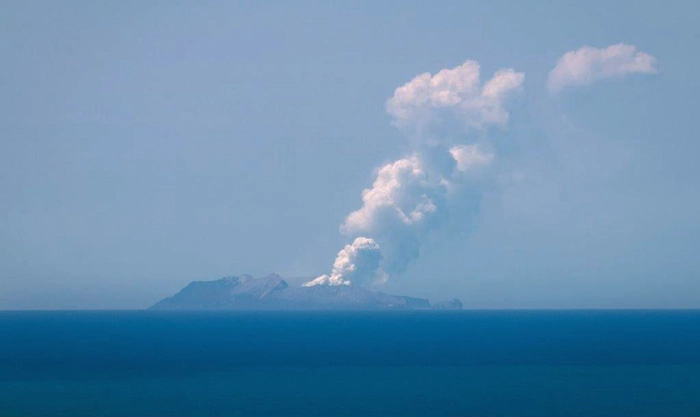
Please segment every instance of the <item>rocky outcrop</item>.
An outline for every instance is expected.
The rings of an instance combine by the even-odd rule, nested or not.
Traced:
[[[463,306],[460,300],[454,297],[453,299],[436,303],[432,305],[432,309],[437,310],[462,310]]]

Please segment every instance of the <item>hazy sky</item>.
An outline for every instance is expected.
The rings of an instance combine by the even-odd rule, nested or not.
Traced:
[[[189,2],[1,2],[0,12],[0,308],[142,308],[175,291],[190,281],[243,273],[314,277],[329,272],[337,251],[352,240],[338,230],[348,214],[362,207],[362,190],[372,186],[377,168],[405,156],[414,145],[385,106],[397,89],[422,73],[434,74],[472,60],[479,62],[484,83],[501,67],[524,73],[524,80],[506,106],[509,118],[488,131],[466,133],[495,141],[499,171],[481,189],[477,207],[469,206],[422,236],[420,256],[385,284],[384,291],[439,299],[457,295],[468,308],[643,308],[700,306],[700,144],[696,128],[700,91],[700,3],[695,1],[479,2],[301,2]],[[622,42],[635,50],[604,49]]]

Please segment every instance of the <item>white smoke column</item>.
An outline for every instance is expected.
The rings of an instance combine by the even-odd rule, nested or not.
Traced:
[[[382,256],[379,247],[375,241],[369,238],[359,237],[354,240],[352,244],[346,246],[338,253],[332,269],[331,275],[323,275],[315,279],[304,284],[306,287],[318,285],[329,285],[333,286],[344,285],[351,285],[352,282],[358,282],[362,283],[363,280],[371,280],[382,279],[382,275],[379,271],[379,267]]]
[[[499,69],[490,80],[481,85],[479,64],[474,61],[467,61],[456,68],[440,70],[435,76],[425,72],[397,89],[386,105],[387,112],[392,116],[394,125],[414,139],[414,150],[407,156],[386,164],[378,169],[373,185],[362,192],[362,207],[348,215],[341,227],[341,233],[358,239],[340,251],[330,275],[323,275],[304,285],[348,285],[355,282],[362,284],[381,282],[390,276],[402,272],[412,260],[418,257],[420,246],[427,233],[437,227],[448,217],[450,201],[463,192],[469,175],[474,171],[486,168],[496,156],[476,143],[460,144],[440,133],[449,130],[456,121],[460,137],[465,137],[471,132],[478,132],[482,137],[488,126],[505,124],[509,116],[503,102],[523,85],[524,75],[511,69]],[[356,246],[359,239],[364,248],[371,244],[371,252],[379,255],[371,259],[380,261],[359,263]]]
[[[341,232],[350,236],[367,235],[379,238],[385,258],[383,269],[390,274],[403,270],[411,259],[417,257],[420,239],[431,229],[440,218],[439,207],[444,206],[447,190],[442,177],[425,168],[420,156],[416,154],[387,164],[379,169],[377,176],[372,187],[364,190],[362,194],[363,206],[359,209],[351,213],[341,226]]]

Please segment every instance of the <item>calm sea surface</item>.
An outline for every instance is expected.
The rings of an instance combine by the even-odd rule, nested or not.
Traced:
[[[0,416],[541,416],[700,416],[700,311],[584,311],[342,312],[143,312],[0,312]]]

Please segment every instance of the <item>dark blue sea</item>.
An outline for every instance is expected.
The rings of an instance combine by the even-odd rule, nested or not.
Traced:
[[[0,417],[12,416],[379,416],[577,416],[700,416],[700,311],[472,311],[450,312],[142,312],[0,312]]]

